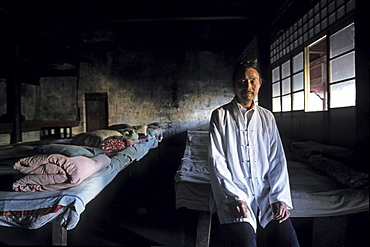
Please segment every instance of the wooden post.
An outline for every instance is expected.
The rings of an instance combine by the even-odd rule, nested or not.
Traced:
[[[7,112],[10,116],[12,120],[13,128],[12,130],[10,143],[16,143],[22,141],[21,118],[21,97],[19,77],[20,70],[19,57],[19,46],[15,43],[13,44],[9,44],[10,48],[9,50],[10,52],[9,56],[10,62],[9,75],[7,79]],[[16,42],[16,38],[14,38],[14,42]]]
[[[64,227],[59,225],[57,222],[53,221],[52,222],[52,245],[59,246],[66,246],[67,244],[67,231]]]
[[[212,217],[211,213],[208,211],[199,211],[197,228],[196,247],[207,247],[209,246],[210,238],[211,227]]]

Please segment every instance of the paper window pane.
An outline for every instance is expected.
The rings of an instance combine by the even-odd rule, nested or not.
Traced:
[[[277,67],[276,68],[272,70],[272,81],[275,82],[281,79],[280,78],[279,66]]]
[[[293,93],[292,95],[293,107],[292,105],[293,110],[303,110],[304,108],[304,93],[302,90],[301,92]]]
[[[290,79],[291,78],[286,78],[288,79],[283,80],[282,85],[282,95],[283,95],[287,94],[291,92]]]
[[[293,92],[300,90],[303,90],[304,88],[304,79],[303,72],[302,72],[300,73],[299,73],[293,76]]]
[[[349,1],[348,0],[346,4],[347,12],[347,13],[355,9],[355,0],[350,0]]]
[[[334,82],[347,79],[355,76],[355,52],[352,52],[332,60],[330,63],[331,69],[331,82]]]
[[[327,15],[327,7],[326,7],[322,9],[321,12],[321,18],[325,18]]]
[[[276,97],[278,98],[273,98],[272,102],[273,104],[273,112],[280,112],[281,110],[280,97]]]
[[[337,18],[339,19],[345,16],[345,7],[343,6],[337,10]]]
[[[293,58],[293,73],[297,72],[301,70],[303,70],[303,52],[300,53],[294,57]]]
[[[332,1],[329,5],[329,13],[331,13],[335,11],[335,1]]]
[[[310,28],[312,28],[314,23],[313,20],[314,19],[310,19],[308,22],[309,29]]]
[[[343,5],[344,4],[344,0],[337,0],[337,7]]]
[[[291,95],[285,95],[287,96],[283,96],[282,99],[282,111],[291,111]]]
[[[334,34],[330,37],[330,58],[334,57],[352,49],[354,49],[355,45],[354,36],[354,24],[349,25],[349,26]]]
[[[354,106],[356,105],[356,93],[355,80],[350,80],[350,81],[334,84],[330,86],[330,107],[333,108],[341,107]]]
[[[286,62],[282,65],[282,78],[286,78],[286,77],[290,76],[290,60]]]
[[[327,19],[326,18],[322,20],[321,24],[321,28],[324,30],[326,27],[327,29]]]
[[[330,15],[328,21],[329,21],[329,25],[331,25],[336,22],[336,17],[335,13],[331,14]]]
[[[273,97],[278,96],[280,96],[280,82],[276,82],[278,83],[274,83],[273,86]]]
[[[316,14],[318,15],[315,15],[314,20],[314,24],[316,24],[320,23],[320,14]]]
[[[314,29],[313,28],[309,30],[309,38],[313,38],[315,33],[314,34]]]

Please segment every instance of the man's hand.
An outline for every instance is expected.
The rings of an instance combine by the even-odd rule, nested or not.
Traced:
[[[275,220],[278,220],[280,224],[281,223],[287,219],[289,218],[290,214],[289,209],[288,211],[287,206],[285,202],[280,201],[278,202],[273,203],[269,206],[271,206],[273,215]]]
[[[231,211],[235,218],[247,218],[248,216],[248,207],[245,201],[239,200],[237,200],[237,201],[229,203],[228,206],[230,207],[230,211]]]

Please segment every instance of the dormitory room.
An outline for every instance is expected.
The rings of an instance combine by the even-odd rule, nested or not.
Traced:
[[[239,246],[369,247],[369,60],[368,5],[362,0],[77,0],[2,0],[0,4],[0,241],[1,245],[217,247],[236,247],[241,241],[249,244]]]

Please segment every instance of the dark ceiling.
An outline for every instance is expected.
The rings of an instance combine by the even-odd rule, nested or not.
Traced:
[[[0,13],[1,21],[11,26],[16,26],[17,39],[23,49],[23,53],[27,54],[31,57],[39,57],[43,59],[50,59],[52,53],[54,59],[66,57],[70,50],[83,55],[91,52],[108,51],[118,44],[126,49],[133,50],[182,49],[196,48],[202,50],[229,50],[237,52],[241,52],[255,35],[257,31],[263,29],[273,14],[280,6],[283,0],[270,1],[266,0],[187,0],[82,0],[1,0],[0,5]]]

